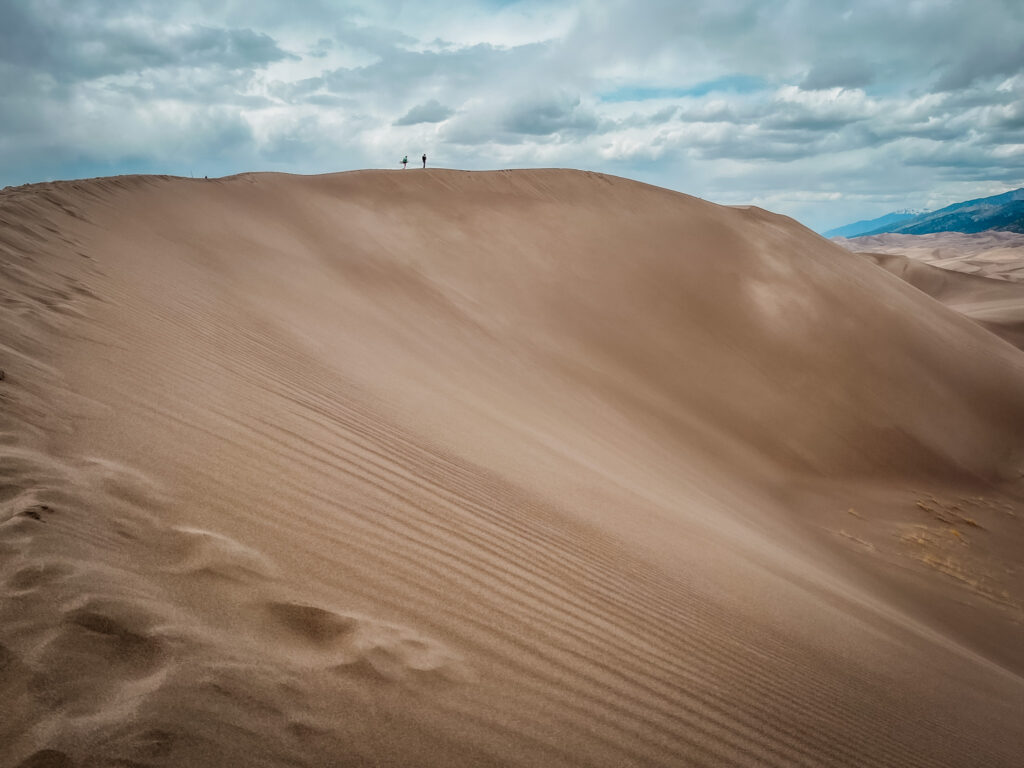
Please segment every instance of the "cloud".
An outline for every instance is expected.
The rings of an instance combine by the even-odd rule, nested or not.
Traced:
[[[952,91],[966,88],[981,80],[1015,75],[1024,72],[1024,45],[1020,36],[1022,30],[1020,25],[1009,24],[1009,29],[1013,30],[1012,36],[1006,35],[1006,30],[992,29],[990,38],[966,50],[953,50],[952,62],[945,67],[935,86],[937,90]]]
[[[402,117],[395,121],[392,125],[401,126],[414,125],[422,123],[437,123],[442,122],[454,114],[454,110],[442,104],[435,99],[413,107]]]
[[[325,58],[334,46],[334,41],[330,38],[321,38],[307,49],[307,56],[314,58]]]
[[[597,128],[598,121],[593,112],[586,108],[581,108],[580,97],[562,93],[522,99],[509,107],[500,118],[499,128],[510,133],[543,136],[565,131],[578,132],[590,132]]]
[[[386,165],[413,139],[440,162],[469,168],[551,165],[595,168],[729,202],[761,201],[823,226],[924,204],[923,198],[957,200],[1024,183],[1020,135],[1024,121],[1024,4],[1010,0],[819,3],[788,0],[573,0],[566,2],[465,0],[406,2],[399,0],[308,0],[299,9],[269,0],[212,4],[191,0],[40,0],[30,3],[0,3],[0,185],[72,175],[147,170],[184,173],[199,165],[212,173],[268,168],[304,172]]]
[[[530,93],[508,104],[472,102],[466,104],[461,114],[448,123],[443,134],[444,139],[455,144],[473,145],[493,143],[524,144],[542,142],[578,140],[588,135],[600,133],[601,122],[594,111],[582,103],[580,96],[561,92],[549,93]]]
[[[874,81],[875,75],[869,63],[860,58],[831,58],[824,61],[815,63],[800,85],[803,90],[823,90],[835,88],[861,88],[870,84]]]
[[[390,49],[388,54],[367,65],[352,67],[343,67],[322,73],[322,77],[327,89],[335,92],[378,91],[396,96],[427,83],[434,89],[456,90],[476,88],[495,88],[506,78],[514,81],[519,80],[523,71],[533,69],[532,59],[543,55],[546,46],[535,44],[506,49],[484,44],[469,47],[440,50],[410,50],[396,46]]]
[[[244,69],[259,68],[276,61],[298,57],[283,50],[269,35],[248,29],[233,29],[195,24],[165,26],[152,21],[127,18],[80,18],[76,16],[48,16],[45,6],[5,4],[0,9],[0,60],[28,70],[44,71],[59,80],[82,81],[107,76],[170,67]]]
[[[810,91],[794,86],[785,86],[778,91],[771,105],[771,109],[760,122],[763,127],[771,129],[788,129],[833,130],[851,123],[868,119],[875,113],[877,106],[867,98],[865,93],[859,89],[851,90],[840,88]]]

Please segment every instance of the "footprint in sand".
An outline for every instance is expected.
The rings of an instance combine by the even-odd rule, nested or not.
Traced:
[[[22,507],[12,514],[8,514],[0,523],[0,554],[21,555],[33,539],[41,530],[40,526],[46,524],[54,511],[48,505],[37,504]]]
[[[164,668],[172,656],[172,644],[157,628],[161,621],[144,608],[119,599],[90,598],[74,607],[63,610],[56,634],[46,642],[32,665],[38,670],[32,685],[36,698],[52,706],[61,706],[70,714],[85,714],[103,708],[107,699],[121,695],[130,687],[149,688],[144,681]]]
[[[17,595],[34,592],[48,585],[63,581],[72,576],[76,572],[74,568],[66,563],[58,561],[43,561],[29,564],[16,569],[6,580],[4,593],[8,595],[12,594]]]
[[[306,652],[306,659],[311,665],[347,675],[391,682],[433,681],[470,682],[474,677],[465,662],[443,644],[423,636],[411,628],[386,623],[367,617],[291,602],[269,602],[264,606],[273,623],[287,632]]]
[[[343,640],[358,628],[359,623],[356,618],[317,607],[288,602],[272,602],[267,605],[267,610],[276,621],[297,636],[318,647],[330,647]]]
[[[15,768],[74,768],[75,763],[66,753],[51,749],[45,749],[36,752],[15,766]]]
[[[272,578],[276,571],[271,561],[258,551],[231,538],[212,531],[189,527],[176,527],[171,530],[173,535],[168,547],[174,554],[174,563],[164,570],[170,573],[206,575],[236,581],[258,578]]]
[[[37,504],[25,508],[18,513],[19,515],[36,521],[43,522],[49,517],[53,510],[49,505],[43,504]]]

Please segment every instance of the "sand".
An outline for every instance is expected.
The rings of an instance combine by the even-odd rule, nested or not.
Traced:
[[[856,252],[900,255],[951,271],[1009,281],[1024,282],[1024,234],[997,230],[991,230],[977,233],[942,232],[920,235],[897,234],[893,233],[845,239],[833,238],[836,243]]]
[[[972,320],[1020,349],[1024,349],[1024,282],[982,276],[930,265],[917,259],[895,254],[863,253],[865,257]],[[1024,270],[1024,247],[1018,255],[1018,267]]]
[[[954,309],[790,220],[758,209],[730,209],[616,177],[556,170],[476,173],[421,169],[302,177],[259,173],[215,180],[126,176],[7,189],[0,193],[0,400],[0,766],[1019,766],[1024,749],[1024,353]]]

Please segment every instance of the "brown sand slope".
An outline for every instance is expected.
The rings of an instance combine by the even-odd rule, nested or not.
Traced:
[[[847,239],[833,238],[836,242],[855,252],[897,254],[952,271],[1012,281],[1024,281],[1024,234],[994,230],[975,233],[943,232],[921,235],[911,235],[892,233]]]
[[[995,279],[957,272],[927,264],[917,260],[895,254],[882,254],[864,253],[863,256],[976,322],[1019,348],[1024,350],[1024,283]]]
[[[138,176],[40,185],[0,193],[2,472],[0,503],[0,765],[231,766],[1017,766],[1024,749],[1024,576],[1019,568],[1024,547],[1024,354],[939,303],[790,220],[761,211],[731,209],[617,178],[561,170],[476,173],[433,170],[305,176],[249,175],[213,181]]]

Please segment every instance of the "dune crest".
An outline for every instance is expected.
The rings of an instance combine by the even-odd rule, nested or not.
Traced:
[[[765,210],[728,208],[616,177],[559,170],[478,173],[420,170],[301,177],[262,173],[215,180],[136,176],[46,184],[0,191],[0,318],[0,397],[0,683],[4,697],[0,766],[175,765],[1014,766],[1023,752],[1024,662],[1024,353],[867,260]]]

